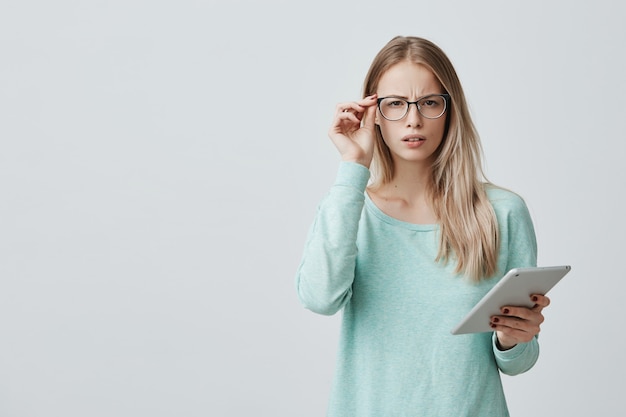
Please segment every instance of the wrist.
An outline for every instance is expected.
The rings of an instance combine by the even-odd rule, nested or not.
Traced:
[[[360,158],[344,156],[342,159],[343,162],[347,162],[359,164],[363,166],[368,169],[369,169],[371,163],[371,159],[364,158]]]
[[[504,351],[509,350],[516,346],[517,344],[518,343],[509,344],[501,342],[496,332],[495,342],[497,350]]]

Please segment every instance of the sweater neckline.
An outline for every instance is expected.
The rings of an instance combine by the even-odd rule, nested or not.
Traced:
[[[365,203],[366,207],[371,213],[384,222],[394,226],[400,227],[411,230],[416,231],[433,231],[439,229],[439,224],[417,224],[404,221],[395,218],[388,215],[381,210],[371,199],[367,191],[364,192],[365,198]]]

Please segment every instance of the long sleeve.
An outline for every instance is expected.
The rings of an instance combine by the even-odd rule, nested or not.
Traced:
[[[529,267],[537,265],[537,246],[536,237],[531,217],[525,202],[519,197],[509,198],[510,204],[505,212],[498,212],[497,204],[494,205],[500,226],[502,251],[501,255],[506,255],[506,263],[505,272],[515,267]],[[539,357],[539,345],[537,337],[533,338],[530,342],[519,344],[509,350],[501,351],[497,348],[495,331],[492,342],[494,355],[499,368],[504,374],[515,375],[525,372],[533,367]]]
[[[492,339],[494,352],[497,364],[499,368],[504,374],[511,375],[517,375],[526,372],[535,365],[539,355],[539,346],[537,337],[533,338],[530,342],[519,344],[508,350],[504,351],[497,350],[496,341],[496,335],[494,331]]]
[[[364,203],[364,191],[370,176],[369,169],[356,163],[342,162],[339,167],[335,183],[320,204],[314,221],[308,235],[302,259],[296,275],[296,285],[299,299],[305,307],[317,313],[331,315],[342,309],[351,298],[357,252],[356,243],[359,223]]]

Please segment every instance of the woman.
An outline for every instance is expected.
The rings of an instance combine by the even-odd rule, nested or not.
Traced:
[[[449,331],[510,268],[536,266],[536,242],[532,222],[525,203],[517,195],[486,182],[482,173],[481,148],[456,71],[442,50],[428,40],[414,37],[395,37],[376,55],[365,80],[363,100],[338,104],[329,135],[342,157],[335,183],[322,202],[309,234],[296,280],[299,297],[304,306],[317,313],[329,315],[344,310],[336,373],[327,416],[456,416],[508,416],[499,372],[514,375],[532,368],[539,353],[537,338],[549,298],[533,294],[534,308],[506,306],[490,322],[495,332],[454,336]]]

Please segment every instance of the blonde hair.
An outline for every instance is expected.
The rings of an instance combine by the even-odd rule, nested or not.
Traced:
[[[428,40],[416,37],[398,37],[392,39],[374,58],[364,82],[364,97],[376,93],[380,78],[391,66],[406,60],[423,65],[430,69],[450,96],[449,105],[446,116],[446,127],[441,145],[437,149],[432,167],[432,178],[429,189],[434,211],[440,226],[440,237],[439,250],[436,260],[446,263],[453,257],[457,261],[456,273],[462,273],[476,282],[496,274],[499,238],[496,216],[486,194],[485,186],[490,183],[486,180],[482,167],[482,149],[479,136],[471,119],[460,81],[449,59],[440,48]],[[372,164],[373,186],[390,183],[394,176],[394,166],[391,154],[383,139],[379,125],[376,129],[376,147]]]

